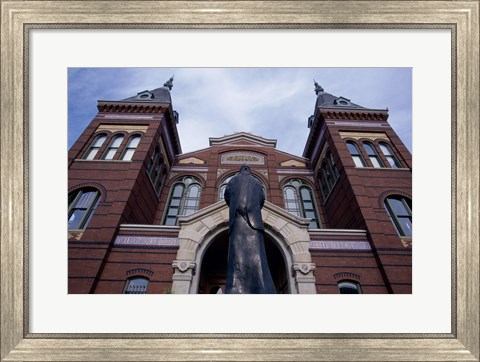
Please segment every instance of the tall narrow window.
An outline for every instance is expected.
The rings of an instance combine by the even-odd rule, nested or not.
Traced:
[[[176,225],[178,215],[181,215],[180,212],[181,203],[183,194],[184,194],[185,186],[182,182],[174,185],[172,193],[170,197],[170,201],[166,217],[164,223],[166,225]]]
[[[385,167],[382,161],[378,155],[376,151],[374,146],[371,143],[367,142],[363,142],[363,144],[364,148],[368,155],[370,160],[375,168],[380,168]]]
[[[294,187],[285,187],[284,190],[284,194],[285,206],[287,210],[288,211],[293,214],[300,217],[302,216],[299,201],[298,189]]]
[[[110,143],[108,147],[104,153],[102,157],[102,159],[107,160],[112,160],[114,157],[123,140],[123,135],[118,135],[120,136],[115,136]]]
[[[328,196],[330,191],[322,173],[323,172],[319,172],[318,175],[318,180],[324,201],[326,200]]]
[[[326,161],[325,163],[324,161],[321,167],[321,171],[328,187],[329,192],[333,186],[334,181],[332,176],[331,171],[327,165]]]
[[[332,172],[333,178],[335,182],[338,179],[339,175],[339,173],[336,167],[336,164],[332,154],[329,150],[326,155],[326,159]]]
[[[360,286],[357,282],[349,281],[342,281],[338,283],[338,286],[340,294],[361,294],[361,290]]]
[[[356,167],[365,167],[366,165],[365,161],[358,147],[354,142],[350,141],[347,142],[347,147],[355,164]]]
[[[319,224],[318,219],[313,200],[312,193],[311,189],[305,185],[300,188],[300,194],[302,202],[303,207],[304,217],[311,219],[309,226],[309,228],[318,228]]]
[[[153,173],[151,176],[152,184],[153,182],[154,188],[157,183],[163,167],[164,165],[163,157],[161,155],[158,162],[159,163],[157,163]]]
[[[147,173],[150,177],[155,165],[160,152],[158,147],[156,147],[152,155],[149,163],[147,167]]]
[[[193,184],[188,187],[185,195],[185,199],[183,211],[183,215],[189,215],[195,212],[198,208],[200,192],[201,190],[200,185],[196,184]]]
[[[164,184],[165,180],[167,176],[167,174],[165,168],[163,168],[161,172],[161,176],[160,176],[159,180],[155,186],[156,193],[159,195],[160,195],[160,193]]]
[[[311,189],[305,182],[295,179],[288,182],[283,188],[285,205],[286,210],[295,215],[302,217],[311,219],[309,226],[309,228],[319,228],[318,214],[315,207],[313,199],[313,194]]]
[[[330,150],[328,150],[325,155],[321,163],[321,166],[318,173],[317,177],[321,190],[324,202],[327,199],[331,191],[339,177],[339,173],[336,167],[336,163]]]
[[[146,294],[147,289],[149,281],[147,278],[141,277],[132,277],[134,278],[129,278],[126,283],[123,294]]]
[[[412,237],[412,204],[410,199],[399,196],[391,196],[386,198],[385,203],[385,207],[387,211],[392,222],[396,229],[398,234],[401,236]]]
[[[402,167],[400,163],[394,154],[391,148],[387,143],[382,142],[378,144],[382,152],[392,168],[398,168]]]
[[[83,159],[89,160],[93,160],[97,154],[100,148],[103,144],[105,141],[107,137],[105,134],[101,134],[96,137],[87,151],[84,156]]]
[[[164,225],[176,225],[178,216],[189,215],[198,210],[201,191],[201,187],[198,180],[189,176],[187,176],[173,184],[167,211],[164,221]]]
[[[120,158],[121,160],[125,160],[127,161],[132,160],[133,156],[142,136],[136,135],[131,137],[130,138],[125,148],[121,157]]]
[[[68,215],[68,229],[71,230],[84,229],[93,214],[99,199],[99,191],[93,188],[84,188],[73,192],[68,195],[69,200]]]

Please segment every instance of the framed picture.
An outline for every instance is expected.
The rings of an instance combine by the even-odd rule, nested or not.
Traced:
[[[477,1],[457,2],[331,1],[203,2],[136,1],[118,2],[100,1],[93,3],[70,1],[53,4],[47,1],[2,1],[1,160],[1,356],[2,360],[291,360],[479,360],[479,244],[479,171],[479,5]],[[81,49],[88,58],[69,59],[68,67],[103,66],[153,66],[141,49],[162,49],[160,66],[178,67],[195,66],[289,66],[263,57],[253,38],[264,30],[282,33],[281,39],[263,45],[272,52],[301,54],[308,60],[296,66],[340,66],[323,63],[330,53],[350,54],[352,58],[343,66],[369,66],[362,59],[369,58],[371,66],[393,66],[381,57],[395,46],[397,34],[419,31],[431,37],[419,45],[418,51],[436,47],[436,33],[441,32],[449,38],[449,48],[428,63],[432,66],[443,61],[450,64],[451,80],[442,98],[436,96],[439,89],[418,93],[414,84],[422,79],[413,65],[414,124],[416,103],[432,111],[450,109],[450,134],[444,139],[435,133],[442,127],[429,118],[433,128],[417,133],[423,139],[413,142],[414,174],[416,149],[428,159],[429,147],[436,145],[438,152],[430,157],[452,157],[446,168],[432,159],[439,183],[447,177],[451,183],[451,195],[440,197],[433,208],[451,209],[451,236],[438,236],[449,241],[451,267],[446,274],[434,268],[422,265],[423,275],[413,279],[413,293],[404,299],[394,296],[383,301],[392,308],[388,313],[376,315],[358,307],[355,312],[388,322],[398,324],[410,314],[419,320],[428,316],[415,314],[408,298],[427,297],[418,287],[430,283],[446,284],[451,296],[447,301],[449,328],[443,327],[426,331],[407,324],[398,328],[369,328],[369,319],[351,330],[344,328],[307,328],[309,314],[301,310],[312,310],[311,301],[283,300],[292,310],[270,308],[271,299],[262,300],[263,312],[274,311],[272,319],[258,319],[236,328],[223,328],[226,312],[254,304],[250,299],[239,299],[217,314],[197,313],[185,300],[168,298],[171,304],[158,304],[163,311],[174,311],[175,305],[182,313],[170,313],[169,328],[157,329],[149,327],[145,316],[137,320],[132,328],[126,328],[126,319],[135,319],[135,300],[125,308],[117,310],[113,299],[102,299],[85,295],[71,309],[59,307],[61,300],[55,288],[65,291],[66,276],[47,270],[40,273],[33,256],[40,248],[55,256],[59,248],[56,219],[61,220],[67,209],[52,207],[65,196],[51,192],[52,204],[37,204],[34,197],[45,188],[56,190],[54,179],[62,179],[53,166],[45,173],[45,161],[38,158],[46,151],[47,164],[57,164],[58,145],[66,144],[66,68],[59,67],[63,78],[49,72],[52,82],[40,89],[47,95],[52,117],[39,117],[37,97],[39,67],[32,56],[39,53],[53,64],[71,50],[67,45]],[[232,63],[221,63],[231,55],[224,47],[212,46],[205,34],[223,34],[234,39],[233,32],[246,38],[234,43],[242,55]],[[318,43],[310,42],[311,52],[303,53],[297,43],[320,32],[329,32],[330,39],[342,39],[318,50]],[[160,33],[171,42],[182,32],[190,38],[184,63],[172,53],[172,43],[157,40]],[[101,59],[104,53],[93,51],[100,48],[116,54],[119,46],[127,53],[136,55],[135,64],[126,64],[122,57]],[[53,308],[39,319],[34,316],[42,313],[35,303],[39,293],[49,296]],[[59,324],[53,320],[68,314],[79,314],[77,325]],[[420,213],[418,224],[433,225],[440,220],[430,213]],[[388,36],[376,47],[371,47],[367,37],[374,32]],[[334,315],[353,313],[347,303],[347,308],[329,307],[326,314]],[[426,233],[423,249],[428,252],[433,244]],[[57,37],[58,41],[44,41],[39,32]],[[39,219],[48,232],[37,237]],[[348,32],[349,39],[335,37],[335,32]],[[48,129],[47,136],[37,137],[38,128]],[[208,323],[221,327],[210,329],[203,328]],[[293,320],[290,327],[285,327],[285,319]],[[424,140],[435,135],[437,143]],[[432,298],[425,305],[441,302]],[[88,43],[103,46],[89,49]],[[38,327],[41,319],[48,327]],[[40,189],[35,183],[43,178]],[[203,326],[195,325],[195,316]],[[295,310],[302,317],[295,320]],[[432,251],[433,259],[441,254]],[[49,217],[40,219],[39,212]],[[431,173],[428,168],[419,174]]]

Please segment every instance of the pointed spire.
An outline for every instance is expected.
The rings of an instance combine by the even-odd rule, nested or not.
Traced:
[[[174,75],[172,75],[172,76],[166,83],[165,82],[163,86],[168,88],[170,91],[173,87],[173,83]]]
[[[317,96],[320,92],[324,92],[323,86],[322,88],[318,83],[317,83],[315,79],[314,80],[315,92]]]

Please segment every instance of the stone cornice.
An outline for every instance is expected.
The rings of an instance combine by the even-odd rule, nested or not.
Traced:
[[[372,110],[350,109],[324,108],[319,108],[321,115],[326,119],[345,119],[349,120],[370,121],[386,121],[388,117],[388,111],[384,110]]]
[[[99,112],[106,113],[113,113],[111,112],[120,113],[161,113],[166,111],[170,105],[169,103],[153,102],[130,101],[128,102],[102,101],[98,101],[97,108]]]

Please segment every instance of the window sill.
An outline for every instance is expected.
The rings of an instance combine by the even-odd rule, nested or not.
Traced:
[[[402,244],[405,248],[411,248],[412,246],[412,237],[400,236],[400,240]]]
[[[70,229],[69,231],[68,229],[67,240],[76,240],[76,241],[80,240],[83,235],[84,231],[84,229]]]

